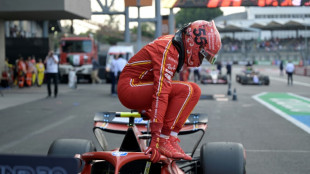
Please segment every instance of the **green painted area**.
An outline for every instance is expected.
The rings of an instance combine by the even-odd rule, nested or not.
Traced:
[[[266,94],[259,96],[259,98],[276,108],[289,115],[308,116],[310,115],[310,101],[300,97],[288,94],[289,93],[266,93]]]

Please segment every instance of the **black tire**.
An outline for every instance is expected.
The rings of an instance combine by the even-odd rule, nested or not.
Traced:
[[[247,84],[248,82],[248,81],[247,77],[242,77],[241,75],[240,79],[240,83],[243,85]]]
[[[88,140],[80,139],[56,139],[51,145],[48,151],[48,156],[57,156],[74,157],[75,154],[82,154],[88,152],[95,152],[96,150],[96,148],[92,141]]]
[[[226,76],[222,76],[221,79],[227,82],[227,76],[225,75]]]
[[[227,76],[226,75],[222,75],[217,78],[220,80],[221,80],[225,81],[226,82],[222,84],[227,84],[228,83]]]
[[[207,84],[206,81],[206,77],[204,76],[202,76],[200,81],[202,85],[203,84]]]
[[[89,85],[90,84],[92,84],[92,79],[91,75],[88,75],[87,77]]]
[[[239,82],[240,84],[240,76],[238,75],[236,75],[236,82]]]
[[[211,143],[207,143],[202,146],[200,151],[201,165],[200,164],[202,174],[245,174],[246,172],[245,167],[246,161],[245,156],[245,152],[242,144],[238,143],[226,142],[213,142]]]
[[[268,86],[270,83],[269,77],[267,76],[265,76],[264,79],[264,84]]]

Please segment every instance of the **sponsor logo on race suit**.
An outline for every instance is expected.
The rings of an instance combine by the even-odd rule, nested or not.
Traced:
[[[178,64],[178,61],[169,56],[168,59],[169,60],[177,64]]]
[[[168,70],[172,70],[172,71],[176,70],[176,65],[171,66],[173,65],[169,64],[167,64],[167,68]]]

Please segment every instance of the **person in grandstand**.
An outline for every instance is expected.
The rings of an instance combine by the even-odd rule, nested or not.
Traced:
[[[201,94],[200,88],[195,82],[175,81],[172,80],[176,72],[179,72],[184,64],[188,67],[199,67],[206,58],[212,65],[215,61],[215,57],[221,47],[221,37],[213,21],[210,22],[202,20],[198,20],[188,24],[181,28],[173,35],[164,35],[151,42],[145,46],[135,55],[130,59],[120,75],[117,92],[120,102],[127,108],[136,110],[150,118],[150,125],[152,138],[149,146],[144,154],[151,154],[151,161],[154,163],[158,162],[161,154],[170,158],[191,160],[191,157],[185,153],[179,145],[178,134],[186,120],[198,102]]]

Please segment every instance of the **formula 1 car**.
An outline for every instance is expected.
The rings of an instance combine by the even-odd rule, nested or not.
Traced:
[[[218,70],[210,70],[212,71],[207,71],[207,74],[203,74],[201,79],[201,83],[204,84],[227,84],[227,82],[228,84],[227,77],[226,75],[221,75]]]
[[[103,151],[97,151],[94,143],[88,140],[78,139],[57,139],[51,145],[48,151],[49,156],[75,157],[79,163],[80,168],[79,170],[81,174],[117,174],[121,173],[132,174],[148,173],[159,174],[191,174],[195,173],[212,174],[226,174],[230,173],[237,174],[245,174],[246,155],[242,144],[229,142],[215,142],[207,143],[201,146],[200,157],[193,156],[196,150],[205,133],[208,120],[207,115],[203,114],[191,114],[184,125],[183,129],[181,130],[180,135],[189,134],[200,131],[201,135],[194,146],[190,155],[194,158],[190,161],[172,159],[161,155],[159,163],[150,163],[150,154],[146,155],[144,152],[147,148],[148,142],[151,138],[148,128],[148,122],[139,112],[100,112],[95,115],[93,131]],[[103,132],[110,132],[120,134],[125,134],[123,141],[120,147],[109,151],[107,149],[107,141]]]
[[[247,67],[242,73],[238,74],[236,74],[236,82],[241,83],[243,85],[269,85],[270,83],[270,81],[269,76],[263,75],[261,75],[258,71],[254,71],[252,67]]]

